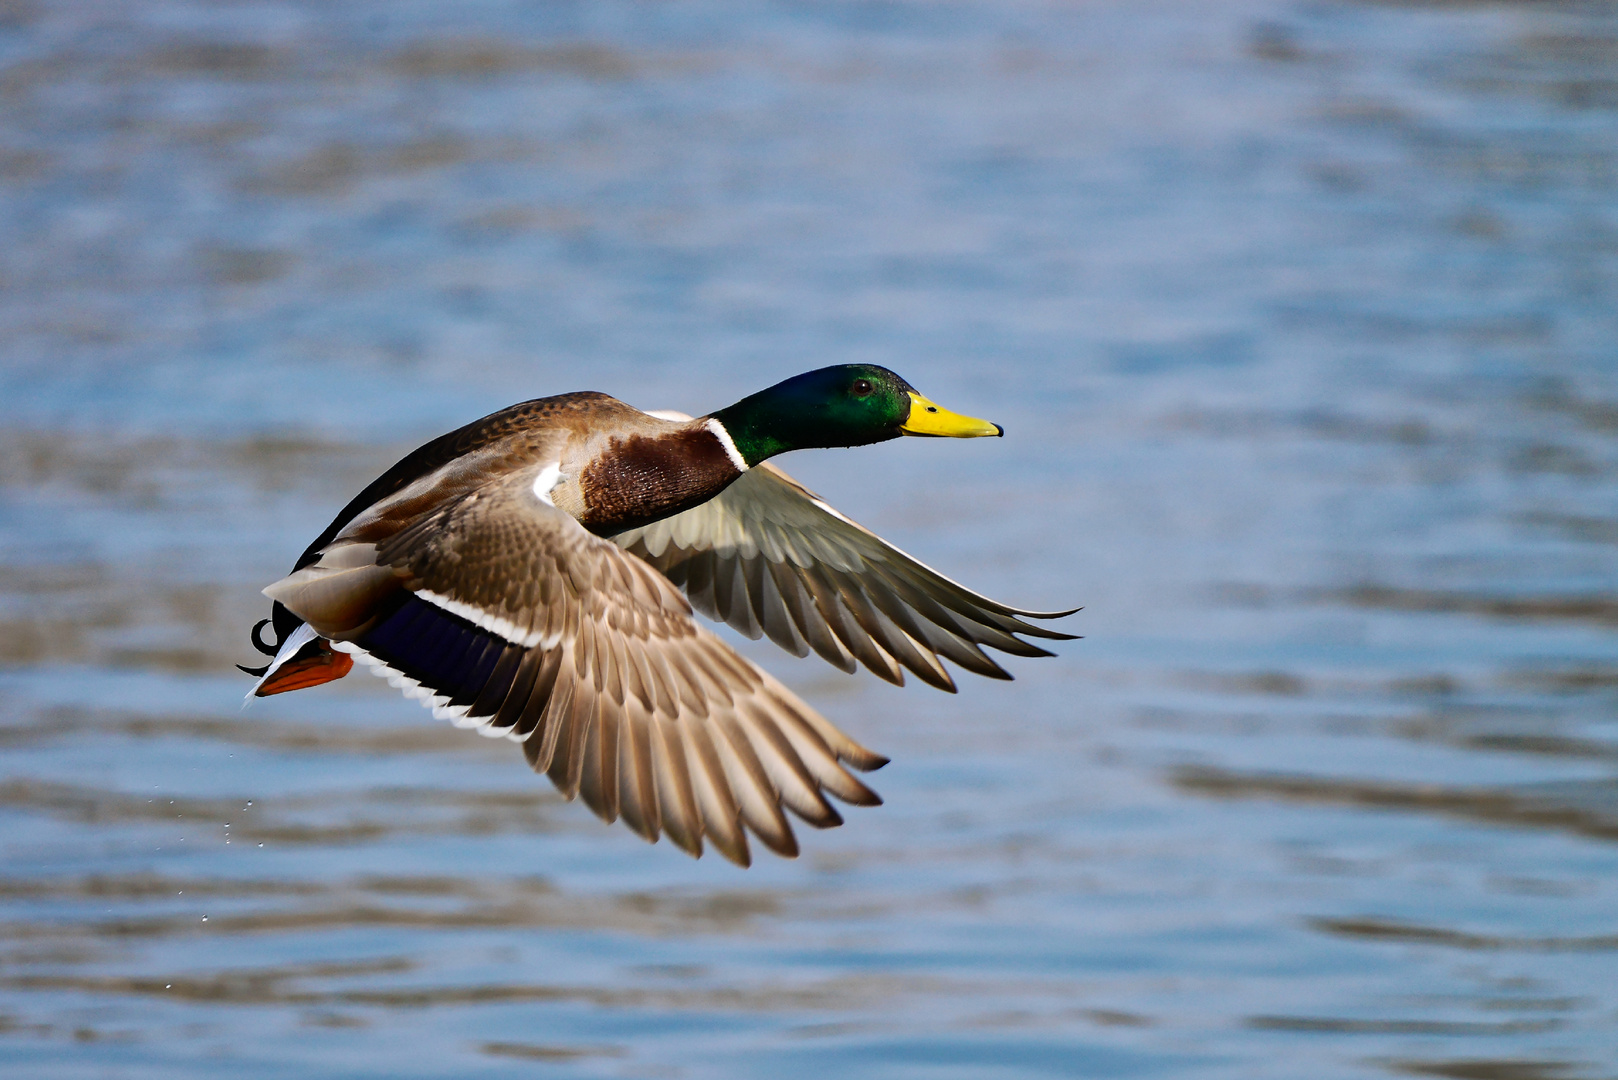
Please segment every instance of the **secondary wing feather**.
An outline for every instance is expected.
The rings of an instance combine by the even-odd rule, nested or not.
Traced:
[[[935,687],[953,692],[956,686],[940,657],[989,678],[1012,678],[982,650],[987,647],[1022,656],[1045,656],[1049,653],[1016,635],[1063,641],[1075,637],[1024,621],[1060,618],[1072,611],[1039,612],[1010,607],[967,589],[910,556],[843,515],[773,465],[765,463],[751,469],[715,498],[683,513],[611,537],[615,543],[657,569],[684,591],[695,609],[755,639],[764,635],[798,657],[812,650],[838,668],[853,672],[856,660],[884,679],[902,685],[904,668]]]

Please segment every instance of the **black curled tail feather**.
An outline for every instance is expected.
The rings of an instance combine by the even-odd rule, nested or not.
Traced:
[[[266,618],[256,623],[250,632],[250,640],[254,648],[265,655],[274,656],[278,651],[278,646],[265,643],[260,637],[260,630],[271,623],[271,619]],[[261,678],[268,672],[269,664],[255,668],[244,665],[235,665],[243,672],[256,678]]]
[[[290,634],[295,631],[302,621],[280,602],[275,602],[272,611],[272,617],[257,622],[250,632],[250,641],[255,649],[266,656],[275,657]],[[240,670],[256,678],[262,678],[270,668],[268,664],[256,668],[237,664]],[[260,633],[266,625],[272,625],[277,638],[273,643],[264,641]]]
[[[253,645],[257,650],[266,655],[275,656],[279,650],[280,642],[266,643],[260,637],[261,629],[272,622],[269,617],[256,623],[250,633],[250,638]]]

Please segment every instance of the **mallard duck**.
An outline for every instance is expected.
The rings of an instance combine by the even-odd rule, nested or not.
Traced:
[[[641,411],[602,393],[574,393],[519,403],[433,440],[406,456],[356,496],[300,556],[291,574],[262,590],[275,602],[272,617],[253,627],[253,644],[274,660],[253,673],[257,697],[314,686],[347,675],[357,661],[457,725],[520,742],[531,766],[609,822],[619,819],[652,843],[662,834],[695,857],[706,839],[737,865],[750,864],[749,832],[772,851],[791,858],[799,849],[782,807],[818,828],[842,823],[826,796],[865,807],[881,800],[846,767],[866,772],[886,764],[693,619],[693,610],[803,657],[811,651],[849,673],[859,664],[899,685],[906,669],[941,690],[956,689],[943,659],[987,677],[1012,678],[981,647],[1021,656],[1052,655],[1018,636],[1063,640],[1074,636],[1027,623],[1072,614],[1010,608],[955,584],[841,514],[766,460],[796,449],[861,446],[907,435],[969,438],[1004,434],[998,425],[943,410],[885,367],[845,364],[799,375],[701,418]],[[273,622],[278,641],[264,642],[260,631]]]

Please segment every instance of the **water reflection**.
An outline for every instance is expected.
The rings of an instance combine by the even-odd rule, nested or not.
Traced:
[[[1573,1077],[1595,1075],[1582,1069],[1578,1063],[1563,1061],[1498,1060],[1468,1059],[1451,1061],[1397,1061],[1388,1063],[1396,1074],[1448,1078],[1452,1080],[1568,1080]]]
[[[1444,1077],[1472,1080],[1592,1080],[1609,1075],[1614,1019],[1618,518],[1616,20],[1604,5],[1239,3],[1200,13],[1135,5],[782,8],[223,7],[0,3],[0,823],[0,1062],[20,1075],[502,1075]],[[1082,642],[1003,684],[900,691],[744,647],[894,763],[882,774],[885,805],[744,874],[609,831],[533,776],[511,746],[441,726],[370,679],[240,708],[258,593],[352,493],[420,440],[519,398],[593,386],[644,406],[702,411],[811,365],[864,358],[1005,422],[1009,438],[961,453],[920,440],[788,463],[844,510],[976,588],[1036,607],[1084,603]]]
[[[1317,803],[1434,812],[1478,821],[1538,828],[1566,829],[1596,839],[1618,839],[1618,782],[1610,780],[1532,785],[1514,789],[1488,788],[1453,788],[1425,782],[1405,785],[1367,780],[1338,780],[1324,777],[1250,774],[1204,768],[1189,768],[1176,773],[1175,784],[1185,790],[1209,795],[1262,797]]]

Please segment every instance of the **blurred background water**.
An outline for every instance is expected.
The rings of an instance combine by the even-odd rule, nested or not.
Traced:
[[[0,23],[0,1062],[11,1076],[1143,1077],[1590,1080],[1618,1074],[1618,6],[1594,3],[402,3],[3,0]],[[747,872],[643,842],[560,800],[511,747],[454,730],[368,677],[239,708],[260,595],[351,494],[413,444],[516,400],[585,388],[700,414],[796,371],[851,359],[891,365],[940,403],[1006,424],[993,444],[919,440],[794,456],[784,464],[846,512],[966,583],[1017,605],[1086,605],[1058,659],[1010,662],[1018,682],[899,690],[746,642],[743,649],[894,763],[873,778],[888,803]]]

